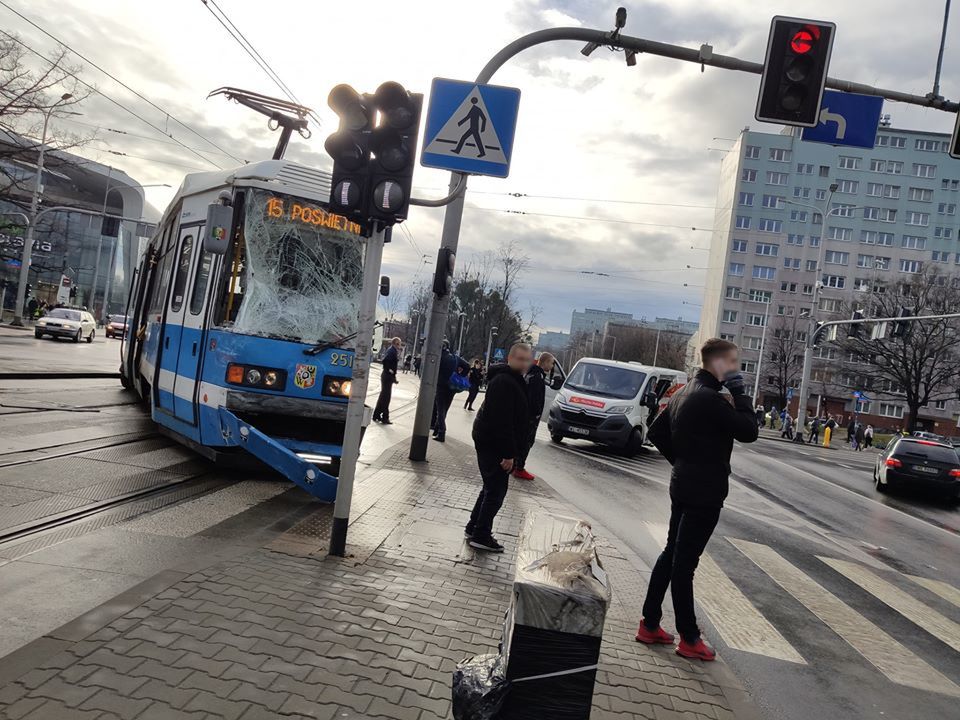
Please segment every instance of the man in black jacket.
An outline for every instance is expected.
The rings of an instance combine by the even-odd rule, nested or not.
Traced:
[[[701,347],[702,369],[673,397],[651,426],[648,437],[672,465],[670,489],[671,513],[667,542],[653,569],[636,638],[639,642],[672,644],[675,638],[660,627],[661,608],[668,585],[671,589],[677,629],[681,639],[675,652],[685,657],[713,660],[716,653],[701,638],[694,610],[693,577],[700,558],[717,523],[727,492],[733,441],[754,442],[759,435],[752,400],[747,397],[743,378],[739,370],[738,347],[731,342],[713,337]],[[724,387],[730,392],[730,398],[720,394]]]
[[[518,456],[514,464],[513,477],[524,480],[534,480],[535,476],[526,469],[526,459],[536,440],[536,434],[540,424],[545,402],[546,378],[553,370],[555,359],[551,353],[543,352],[531,367],[526,376],[528,407],[530,416],[528,428],[528,435],[525,443],[521,445]]]
[[[456,391],[450,387],[450,378],[455,373],[466,375],[469,370],[469,365],[457,355],[451,351],[449,341],[443,340],[441,354],[438,365],[438,375],[432,421],[431,426],[434,432],[433,439],[440,442],[445,442],[446,424],[446,417],[453,400]]]
[[[485,397],[474,421],[472,434],[483,484],[464,532],[471,547],[492,552],[503,552],[503,548],[492,535],[493,520],[503,503],[508,487],[508,478],[522,445],[527,441],[529,414],[524,375],[532,363],[532,349],[527,343],[517,343],[511,347],[506,365],[490,366]]]
[[[389,418],[389,406],[392,396],[392,388],[398,381],[396,376],[400,357],[399,353],[402,342],[399,337],[394,337],[391,341],[391,345],[382,358],[381,389],[372,419],[385,425],[392,424]]]

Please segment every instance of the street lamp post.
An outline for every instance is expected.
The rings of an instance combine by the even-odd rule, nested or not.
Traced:
[[[465,322],[466,313],[460,311],[458,321],[459,319],[459,324],[458,341],[457,346],[456,353],[459,357],[462,353],[462,344]]]
[[[755,383],[753,393],[754,404],[757,403],[759,388],[760,377],[765,346],[765,339],[769,322],[769,310],[772,303],[772,295],[767,301],[767,307],[765,311],[757,364],[755,371]]]
[[[656,366],[657,362],[659,349],[661,329],[657,327],[657,333],[656,337],[654,355],[652,365]]]
[[[498,328],[497,326],[492,326],[488,335],[488,341],[485,362],[485,371],[484,376],[486,377],[489,371],[491,351],[492,349],[492,339],[497,336]]]
[[[35,221],[39,206],[42,189],[42,178],[44,166],[46,140],[49,121],[53,112],[58,105],[71,99],[73,94],[64,93],[59,100],[53,103],[43,114],[44,119],[42,128],[41,141],[39,146],[36,173],[29,214],[29,221],[22,251],[14,318],[11,325],[23,326],[23,312],[26,299],[25,294],[29,279],[29,273],[35,229]]]
[[[809,315],[809,323],[805,346],[797,415],[797,426],[799,430],[794,441],[803,442],[803,431],[805,427],[807,405],[814,348],[813,344],[816,327],[816,313],[818,308],[820,292],[822,288],[822,261],[825,244],[825,238],[821,237],[817,255],[816,273],[812,306]],[[838,183],[834,182],[829,185],[829,193],[822,208],[811,204],[789,201],[787,203],[811,208],[820,214],[824,225],[827,218],[834,212],[830,207],[832,198],[838,187]]]
[[[614,360],[615,358],[615,353],[617,337],[612,335],[610,337],[612,341],[611,354],[610,360]]]

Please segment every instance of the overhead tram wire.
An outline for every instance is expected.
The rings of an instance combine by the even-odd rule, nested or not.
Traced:
[[[83,122],[69,117],[58,118],[59,121],[80,125],[91,128],[129,137],[167,145],[173,145],[178,146],[182,144],[174,140],[167,140],[131,132],[115,128]],[[190,148],[190,149],[209,154],[217,154],[232,157],[232,156],[212,150],[202,150],[198,148]]]
[[[516,198],[546,199],[551,200],[574,201],[594,203],[606,203],[649,206],[674,207],[694,209],[705,209],[716,210],[716,205],[707,205],[627,200],[608,198],[590,198],[574,196],[543,195],[514,192],[472,191],[471,194],[506,196]]]
[[[295,104],[303,106],[303,104],[286,84],[279,75],[232,21],[222,8],[213,0],[200,0],[211,14],[246,53],[267,75],[286,97]],[[320,120],[313,110],[309,110],[308,114],[318,127],[323,126]]]
[[[555,218],[579,221],[599,222],[643,226],[683,229],[701,232],[713,232],[713,228],[699,228],[694,226],[644,222],[609,218],[603,218],[532,212],[499,208],[489,208],[470,205],[468,209],[490,212],[498,212],[509,214]]]
[[[88,64],[182,127],[232,159],[240,163],[243,161],[219,145],[188,125],[148,98],[143,95],[48,31],[44,28],[12,7],[4,0],[0,0],[0,6],[2,6]],[[75,75],[72,75],[78,82],[122,108],[158,132],[175,140],[173,136],[143,118],[108,96],[104,93]],[[198,152],[177,141],[186,149],[218,168],[222,167]],[[27,49],[50,62],[46,57],[31,48]],[[0,31],[12,38],[14,37],[5,31]]]

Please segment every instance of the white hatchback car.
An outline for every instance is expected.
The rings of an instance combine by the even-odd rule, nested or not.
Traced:
[[[67,308],[54,308],[46,315],[37,320],[35,327],[35,337],[39,339],[46,335],[54,337],[67,337],[78,343],[83,338],[89,343],[94,341],[96,323],[91,313],[83,310]]]

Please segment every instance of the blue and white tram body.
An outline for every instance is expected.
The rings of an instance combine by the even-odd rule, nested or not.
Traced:
[[[122,349],[121,377],[124,385],[140,394],[161,430],[211,458],[249,452],[322,500],[334,499],[353,364],[353,351],[336,343],[356,331],[364,248],[359,226],[327,211],[330,175],[286,160],[270,160],[231,170],[187,175],[144,253],[130,293],[128,331]],[[232,218],[228,227],[207,221],[210,205],[221,205],[219,216]]]

